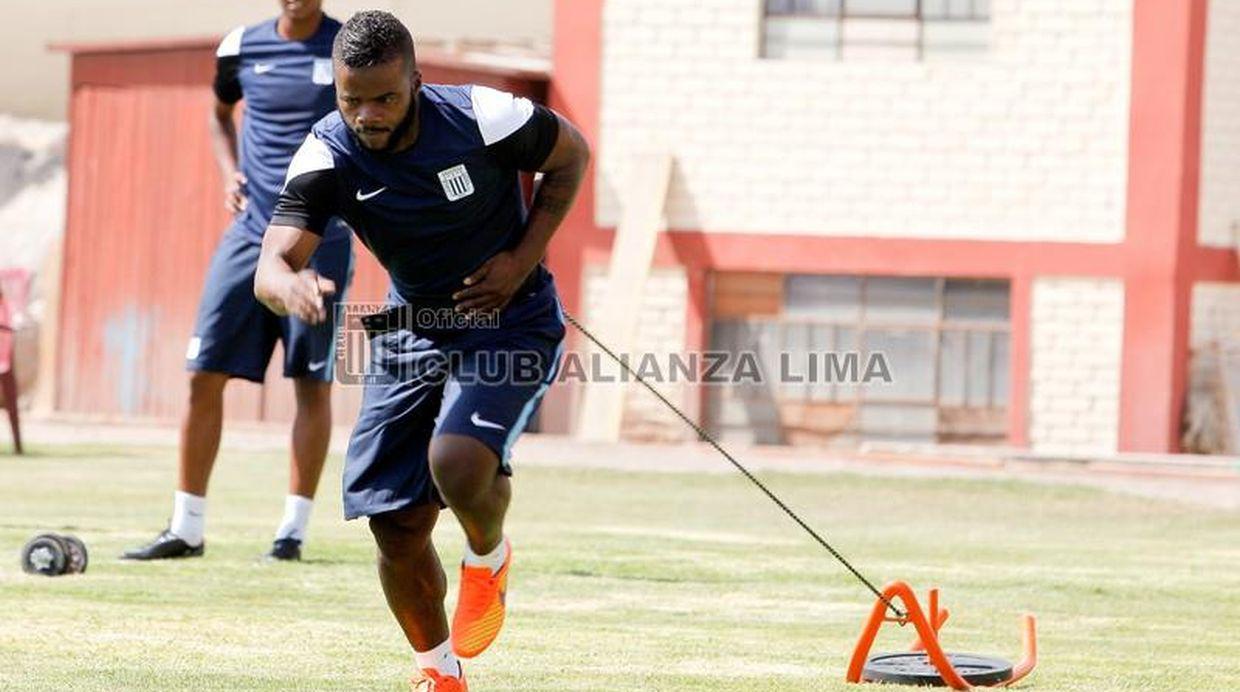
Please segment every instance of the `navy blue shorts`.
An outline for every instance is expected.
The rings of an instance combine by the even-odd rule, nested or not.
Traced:
[[[334,375],[335,328],[331,320],[318,325],[310,325],[295,318],[277,316],[254,298],[253,283],[261,247],[234,225],[221,238],[208,270],[194,329],[186,352],[187,370],[222,373],[259,383],[263,380],[277,340],[284,344],[284,377],[307,378],[330,382]],[[346,239],[320,244],[309,265],[336,284],[337,293],[329,299],[328,316],[336,315],[335,304],[341,301],[351,279],[353,259],[351,242]]]
[[[430,334],[401,329],[370,337],[371,358],[359,416],[348,446],[342,487],[345,517],[351,519],[442,501],[431,477],[428,454],[433,436],[448,433],[473,437],[491,449],[498,459],[497,472],[511,476],[510,449],[527,424],[554,378],[559,365],[565,328],[554,284],[549,275],[540,287],[512,301],[500,314],[497,325]]]

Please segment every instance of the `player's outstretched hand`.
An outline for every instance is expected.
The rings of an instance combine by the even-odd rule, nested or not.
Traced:
[[[248,203],[248,199],[244,192],[244,187],[248,181],[245,175],[238,171],[233,173],[233,177],[225,183],[225,207],[232,214],[237,214],[244,211]]]
[[[512,252],[505,251],[496,254],[472,274],[464,279],[465,288],[453,294],[457,311],[464,312],[474,310],[485,311],[502,309],[510,300],[533,268],[520,261]]]
[[[287,284],[286,293],[282,300],[286,313],[310,324],[321,324],[327,319],[324,297],[334,294],[336,289],[334,282],[321,276],[312,269],[303,269]]]

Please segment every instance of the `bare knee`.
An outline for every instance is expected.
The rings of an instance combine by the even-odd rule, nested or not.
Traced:
[[[435,505],[424,505],[412,509],[375,515],[370,518],[369,525],[378,547],[381,560],[400,563],[418,560],[425,555],[431,545],[431,535],[440,509]]]
[[[440,435],[433,439],[430,449],[430,467],[437,487],[450,506],[471,506],[489,493],[499,472],[499,460],[491,449],[479,441],[463,435]]]
[[[193,373],[190,378],[190,407],[222,407],[224,389],[228,380],[228,375],[221,373],[199,371]]]
[[[378,560],[379,576],[391,603],[395,593],[403,594],[403,598],[411,598],[423,608],[433,604],[441,604],[447,590],[446,578],[431,541],[431,535],[439,509],[437,505],[426,505],[407,510],[372,516],[369,523],[378,547]]]

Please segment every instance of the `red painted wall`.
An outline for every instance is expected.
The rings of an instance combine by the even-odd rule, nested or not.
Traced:
[[[66,224],[56,404],[61,411],[166,417],[178,415],[185,393],[184,354],[207,261],[227,222],[206,127],[212,95],[205,87],[214,71],[213,54],[204,48],[186,46],[139,52],[74,54],[71,79],[68,206]],[[235,388],[230,393],[229,414],[241,418],[257,417],[261,405],[257,389]]]
[[[1202,270],[1191,263],[1197,246],[1204,53],[1207,0],[1184,0],[1172,3],[1159,0],[1135,0],[1134,7],[1126,251],[1123,359],[1120,406],[1120,446],[1122,450],[1151,452],[1178,451],[1186,385],[1192,285]]]

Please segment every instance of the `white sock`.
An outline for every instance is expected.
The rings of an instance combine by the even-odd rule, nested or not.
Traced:
[[[300,541],[304,540],[306,529],[313,505],[313,500],[299,495],[287,495],[285,503],[285,509],[282,522],[276,532],[276,540],[291,538]]]
[[[203,543],[205,524],[206,498],[181,491],[176,491],[174,498],[174,509],[169,531],[193,547]]]
[[[490,552],[484,555],[475,555],[467,541],[465,550],[464,565],[472,567],[488,567],[494,575],[499,572],[508,556],[508,544],[506,538],[501,538],[500,543]]]
[[[422,670],[432,669],[437,671],[442,675],[459,678],[463,677],[463,669],[453,651],[450,638],[428,652],[415,652],[416,665]]]

